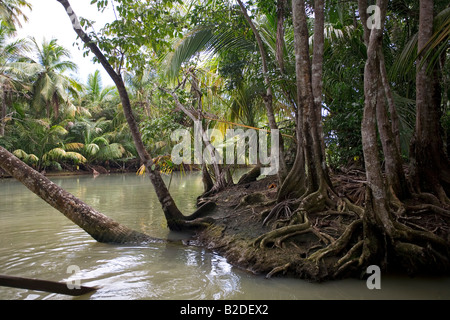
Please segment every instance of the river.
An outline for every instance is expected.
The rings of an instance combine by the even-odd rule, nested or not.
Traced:
[[[267,280],[261,275],[255,275],[232,266],[220,255],[200,247],[169,244],[153,244],[146,246],[120,246],[97,243],[86,233],[15,180],[0,180],[0,274],[73,283],[80,281],[81,285],[101,287],[97,292],[78,297],[70,297],[49,293],[4,287],[0,287],[0,300],[44,300],[77,299],[105,300],[112,299],[157,299],[161,300],[235,299],[251,300],[330,299],[450,299],[450,277],[415,277],[381,275],[381,289],[368,289],[365,281],[353,279],[316,284],[301,280],[276,277]],[[132,228],[160,238],[183,239],[189,235],[170,232],[165,225],[163,214],[148,178],[131,174],[116,175],[52,177],[53,181],[95,208],[119,222]],[[201,173],[175,173],[170,184],[170,191],[181,210],[187,214],[195,211],[195,200],[202,190]]]

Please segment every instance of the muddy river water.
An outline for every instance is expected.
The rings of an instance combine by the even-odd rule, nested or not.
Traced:
[[[450,277],[420,277],[412,278],[402,275],[381,275],[381,289],[368,289],[366,281],[354,279],[317,284],[301,280],[276,277],[269,279],[235,268],[217,253],[194,246],[167,244],[153,244],[145,246],[118,246],[98,243],[82,230],[15,180],[0,180],[0,274],[5,275],[74,283],[78,281],[83,285],[100,287],[99,291],[76,298],[55,294],[14,288],[0,287],[0,300],[22,300],[91,299],[95,300],[118,299],[184,299],[188,300],[209,299],[360,299],[450,299]],[[160,238],[183,239],[189,235],[170,232],[166,227],[161,208],[148,178],[130,174],[116,175],[57,177],[50,178],[55,182],[84,201],[122,224]],[[203,191],[200,173],[174,174],[170,186],[170,191],[182,211],[187,214],[195,211],[195,198]]]

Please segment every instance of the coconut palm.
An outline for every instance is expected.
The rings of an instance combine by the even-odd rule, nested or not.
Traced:
[[[111,99],[116,93],[116,88],[113,86],[109,86],[103,87],[101,75],[99,70],[97,70],[93,73],[88,75],[87,83],[85,86],[85,94],[83,98],[87,108],[89,109],[101,107],[101,104],[106,101]]]
[[[108,120],[101,118],[96,121],[92,121],[87,119],[80,119],[71,126],[66,142],[62,148],[67,151],[75,151],[83,154],[89,163],[96,162],[102,162],[119,159],[132,156],[132,148],[130,148],[129,138],[124,131],[124,126],[116,123],[112,120]]]
[[[28,20],[27,17],[22,10],[22,8],[26,8],[31,9],[31,4],[24,0],[0,0],[0,20],[5,21],[7,25],[12,26],[17,26],[21,27],[21,23],[20,18],[22,17],[25,22]]]
[[[39,111],[45,109],[47,118],[53,117],[55,119],[59,119],[60,111],[62,106],[71,106],[71,104],[69,92],[75,95],[82,91],[82,86],[75,80],[64,73],[70,71],[77,71],[77,66],[72,61],[68,60],[71,56],[69,51],[58,44],[56,38],[49,41],[44,40],[40,46],[34,37],[31,40],[37,57],[34,63],[38,66],[38,69],[32,90],[33,95],[32,104],[33,108]]]
[[[25,119],[27,120],[17,122],[16,125],[18,129],[16,138],[18,141],[17,145],[20,145],[20,149],[16,149],[14,152],[15,155],[27,163],[40,168],[52,167],[61,170],[61,162],[70,162],[76,164],[86,162],[85,157],[72,149],[66,147],[63,142],[68,133],[66,129],[60,125],[52,125],[48,119]]]
[[[14,93],[18,94],[23,89],[28,88],[26,79],[30,71],[28,62],[20,61],[27,50],[28,46],[27,41],[23,39],[17,39],[9,42],[9,38],[11,27],[6,25],[0,25],[0,89],[1,93],[0,98],[0,136],[4,136],[6,123],[11,117],[8,117],[8,106]]]

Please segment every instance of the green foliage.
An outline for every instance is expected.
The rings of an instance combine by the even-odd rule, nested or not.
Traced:
[[[178,112],[174,113],[169,113],[160,117],[146,120],[141,123],[141,130],[142,138],[145,144],[151,147],[152,154],[157,155],[161,155],[170,154],[172,148],[174,144],[171,140],[170,136],[175,130],[184,128],[184,126],[178,122],[183,121],[184,117],[182,113]]]
[[[174,143],[169,137],[176,129],[192,129],[192,121],[175,106],[171,97],[158,88],[176,87],[177,95],[184,106],[196,110],[198,105],[191,81],[195,77],[202,94],[202,112],[225,121],[204,120],[208,127],[223,130],[232,122],[262,128],[268,125],[262,98],[266,92],[260,54],[252,31],[235,1],[203,0],[199,1],[163,0],[134,1],[130,0],[91,0],[100,11],[113,5],[117,18],[103,27],[92,29],[93,22],[81,19],[81,23],[114,68],[124,78],[133,108],[133,115],[139,123],[144,142],[158,161],[170,171],[174,168],[168,157]],[[132,158],[137,155],[116,88],[103,86],[99,71],[93,72],[83,86],[66,74],[76,70],[67,49],[61,47],[55,39],[42,43],[14,38],[14,30],[28,3],[22,0],[0,1],[0,83],[8,117],[1,119],[5,133],[0,143],[28,163],[39,169],[49,167],[60,169],[67,165],[94,164],[107,164]],[[363,41],[363,29],[358,17],[356,2],[329,0],[325,7],[325,33],[323,77],[323,108],[327,158],[331,166],[336,167],[362,161],[361,122],[364,99],[363,76],[367,50]],[[415,123],[415,78],[417,53],[416,44],[419,1],[394,0],[389,2],[383,47],[390,82],[400,122],[402,150],[406,158]],[[284,48],[283,71],[276,58],[277,32],[277,5],[283,1],[270,0],[244,1],[248,12],[261,36],[266,53],[273,92],[274,111],[281,127],[293,135],[297,103],[293,28],[289,1],[285,1]],[[440,77],[442,92],[442,123],[446,137],[450,137],[448,37],[450,11],[446,0],[435,0],[435,34],[423,54],[434,62]],[[313,34],[312,2],[307,2],[309,33]]]
[[[325,140],[327,148],[327,159],[330,166],[335,167],[344,166],[354,162],[362,163],[363,156],[362,147],[362,140],[360,130],[363,107],[360,103],[347,104],[349,105],[336,106],[332,108],[333,112],[328,114],[325,118],[324,127],[326,134]]]

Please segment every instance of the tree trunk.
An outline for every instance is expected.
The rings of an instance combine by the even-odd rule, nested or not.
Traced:
[[[163,241],[133,230],[118,223],[94,209],[60,187],[21,161],[5,149],[0,146],[0,167],[53,207],[62,213],[73,222],[84,230],[97,241],[107,243],[137,243]]]
[[[388,79],[386,67],[385,63],[384,54],[381,52],[379,56],[380,64],[380,71],[382,82],[384,89],[388,106],[389,111],[392,130],[393,135],[395,143],[399,153],[401,154],[402,150],[401,151],[400,132],[400,127],[398,114],[396,109],[390,84]]]
[[[366,257],[370,260],[374,256],[378,256],[382,254],[381,250],[386,246],[384,234],[393,235],[393,226],[389,216],[388,201],[386,189],[382,174],[379,156],[377,129],[377,118],[376,113],[380,95],[379,85],[381,81],[380,76],[379,59],[378,55],[381,50],[383,31],[375,28],[370,33],[369,41],[367,45],[367,59],[364,72],[364,98],[365,96],[364,111],[361,130],[367,182],[365,212],[363,218],[365,240],[365,244],[364,248]],[[381,26],[384,26],[384,22],[387,4],[387,0],[378,0],[376,4],[380,7],[381,15]],[[374,231],[380,229],[379,233]],[[361,22],[365,24],[366,20]]]
[[[286,1],[287,0],[277,0],[277,25],[276,48],[276,57],[281,73],[284,74],[284,68],[285,70],[284,63],[284,20]]]
[[[313,130],[315,157],[320,165],[320,166],[315,169],[319,171],[317,174],[319,179],[324,179],[331,187],[326,161],[324,136],[322,122],[322,110],[323,76],[324,37],[324,0],[315,0],[314,7],[314,13],[315,17],[314,21],[313,52],[311,70],[312,74],[311,79],[312,93],[314,101],[314,109],[312,113],[314,117],[313,122],[314,123]]]
[[[379,132],[385,160],[385,171],[389,188],[391,188],[394,195],[400,199],[405,199],[409,194],[406,179],[403,168],[403,163],[392,132],[392,128],[386,108],[385,97],[385,91],[382,82],[381,72],[378,81],[378,93],[376,109],[376,114],[378,125],[378,132]],[[382,54],[381,49],[378,57],[380,62],[380,57]]]
[[[321,123],[322,113],[322,99],[323,77],[323,66],[324,44],[324,0],[315,0],[314,11],[314,29],[313,46],[312,69],[312,90],[314,98],[314,102],[316,111],[316,116],[319,122],[319,135],[323,135]]]
[[[411,158],[411,174],[416,191],[421,192],[429,191],[434,192],[442,202],[447,203],[449,195],[442,186],[450,186],[450,166],[449,161],[444,152],[440,122],[440,96],[436,84],[431,76],[427,73],[428,63],[420,56],[417,62],[416,85],[416,117],[415,132],[412,141],[410,150]],[[423,49],[431,38],[433,33],[433,16],[434,0],[420,0],[420,6],[418,44],[418,53]]]
[[[77,18],[70,5],[69,1],[65,0],[56,0],[62,4],[73,23],[73,27],[76,33],[85,44],[97,58],[111,78],[114,82],[118,90],[122,104],[123,110],[131,132],[135,145],[141,161],[145,166],[146,170],[153,185],[159,201],[160,201],[168,226],[172,230],[179,230],[184,228],[186,219],[177,207],[164,182],[159,172],[154,166],[152,158],[144,146],[139,129],[133,114],[129,97],[121,75],[116,72],[94,42],[90,38],[80,27]]]

